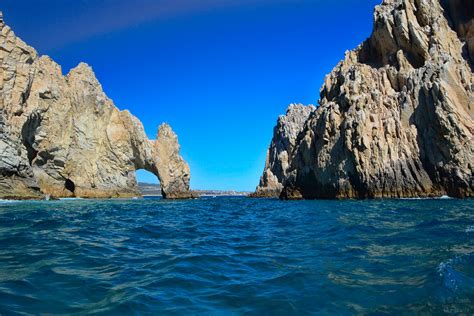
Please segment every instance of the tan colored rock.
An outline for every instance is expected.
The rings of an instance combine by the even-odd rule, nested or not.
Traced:
[[[43,194],[58,197],[78,197],[99,198],[140,196],[134,171],[144,169],[156,174],[162,182],[164,197],[182,198],[189,197],[190,169],[179,155],[179,145],[170,127],[166,127],[167,133],[158,134],[158,141],[148,140],[141,122],[127,111],[119,111],[103,91],[91,68],[83,62],[63,77],[61,67],[47,56],[38,56],[35,50],[16,37],[9,27],[0,22],[0,80],[1,84],[0,97],[0,149],[4,149],[0,157],[0,197],[39,197]]]
[[[355,50],[347,53],[344,60],[327,76],[321,91],[320,105],[306,123],[292,156],[281,198],[376,198],[437,196],[446,194],[455,197],[473,197],[474,179],[473,175],[474,147],[473,141],[474,125],[473,121],[474,81],[471,56],[467,54],[474,15],[471,0],[442,1],[438,0],[385,0],[374,12],[374,29],[371,37]]]
[[[278,197],[283,189],[283,183],[287,176],[287,172],[290,166],[290,159],[296,146],[297,138],[299,134],[303,129],[305,123],[310,115],[315,109],[313,105],[306,106],[299,104],[291,104],[288,109],[286,114],[279,117],[277,124],[274,130],[274,135],[267,154],[267,158],[263,174],[256,190],[251,196],[254,197]]]
[[[190,190],[189,186],[190,178],[190,170],[188,165],[180,155],[179,152],[180,147],[177,136],[168,124],[163,124],[159,127],[157,139],[154,143],[155,156],[160,157],[156,162],[162,188],[163,196],[166,198],[173,199],[192,198],[196,197]]]

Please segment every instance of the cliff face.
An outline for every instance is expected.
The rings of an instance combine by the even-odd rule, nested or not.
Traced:
[[[310,115],[315,109],[313,105],[307,106],[299,104],[291,104],[288,109],[286,114],[279,117],[276,127],[274,129],[273,138],[267,153],[267,158],[264,171],[255,193],[250,196],[255,197],[278,197],[283,189],[283,183],[288,176],[288,170],[290,166],[290,159],[296,146],[297,137],[303,129],[305,123]]]
[[[353,51],[346,53],[345,59],[325,78],[318,109],[308,119],[298,137],[298,141],[290,158],[290,165],[280,197],[289,199],[306,198],[375,198],[436,196],[446,194],[456,197],[466,197],[473,196],[474,179],[473,174],[473,135],[474,131],[473,114],[474,97],[473,58],[474,13],[472,0],[386,0],[375,9],[373,32],[370,38]]]
[[[191,197],[189,190],[190,168],[179,155],[179,146],[176,136],[168,125],[161,125],[157,140],[148,140],[141,122],[127,111],[119,111],[105,94],[90,67],[82,62],[63,77],[60,66],[46,56],[38,56],[35,50],[21,41],[1,19],[0,28],[0,198],[37,198],[47,194],[56,197],[124,197],[140,195],[135,176],[135,170],[144,169],[155,174],[160,179],[164,196],[175,198]]]

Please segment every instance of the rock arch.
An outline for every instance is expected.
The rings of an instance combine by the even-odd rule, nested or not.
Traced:
[[[177,137],[168,124],[163,124],[159,128],[156,140],[149,140],[140,121],[127,111],[119,111],[105,93],[91,68],[86,63],[81,63],[64,77],[60,66],[47,56],[39,56],[36,51],[18,38],[0,17],[0,197],[39,198],[43,194],[55,197],[66,197],[71,196],[93,198],[127,197],[140,195],[136,179],[135,170],[144,169],[156,175],[160,181],[164,198],[192,198],[189,187],[190,177],[189,166],[179,154],[180,148]]]

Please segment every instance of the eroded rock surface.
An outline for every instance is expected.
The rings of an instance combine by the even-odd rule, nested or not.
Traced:
[[[188,165],[180,155],[179,153],[180,147],[177,136],[168,124],[164,124],[159,127],[157,139],[154,143],[154,150],[156,154],[160,159],[155,163],[161,180],[162,192],[164,197],[170,199],[192,198],[196,197],[190,190],[189,186],[190,178],[190,170]]]
[[[63,77],[61,67],[47,56],[39,56],[36,51],[18,38],[1,19],[0,24],[0,172],[0,198],[38,198],[44,195],[59,197],[127,197],[140,195],[135,175],[136,170],[145,169],[155,174],[160,179],[164,196],[176,198],[190,197],[189,188],[190,174],[188,164],[179,156],[179,145],[176,136],[167,125],[160,129],[157,140],[149,140],[140,121],[127,111],[119,111],[103,91],[91,68],[83,62]]]
[[[311,113],[316,109],[313,105],[305,106],[301,104],[291,104],[288,109],[286,114],[279,117],[276,127],[274,129],[273,138],[267,153],[267,158],[263,174],[255,193],[250,196],[255,197],[279,197],[283,187],[283,183],[288,176],[288,170],[290,166],[290,159],[296,146],[297,137],[303,129],[304,125]]]
[[[472,45],[474,16],[472,0],[386,0],[375,9],[373,34],[354,51],[347,52],[345,58],[325,79],[318,108],[308,119],[298,138],[283,185],[281,197],[289,199],[308,198],[376,198],[437,196],[446,194],[455,197],[473,197],[474,179],[473,175],[474,91],[472,66],[474,49]],[[276,160],[269,156],[269,166]]]

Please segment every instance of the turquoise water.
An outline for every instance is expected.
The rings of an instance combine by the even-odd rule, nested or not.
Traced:
[[[192,201],[165,201],[157,199],[106,201],[82,200],[46,202],[0,202],[0,314],[136,314],[256,314],[260,315],[349,314],[360,313],[365,314],[474,313],[474,200],[314,201],[287,202],[275,200],[256,200],[244,198],[204,198]]]

